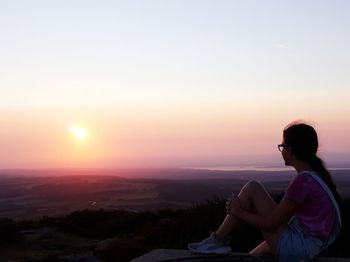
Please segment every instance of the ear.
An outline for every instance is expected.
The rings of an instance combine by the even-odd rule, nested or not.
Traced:
[[[292,156],[294,155],[294,153],[291,147],[290,146],[286,148],[289,155]]]

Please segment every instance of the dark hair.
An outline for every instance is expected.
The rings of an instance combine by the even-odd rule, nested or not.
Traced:
[[[316,132],[314,128],[307,124],[299,122],[293,122],[286,127],[283,132],[285,144],[289,146],[294,154],[301,160],[309,164],[312,170],[319,174],[322,179],[327,185],[332,192],[338,204],[341,204],[341,199],[339,194],[337,191],[336,186],[329,172],[326,168],[324,162],[317,156],[318,144],[318,137]]]

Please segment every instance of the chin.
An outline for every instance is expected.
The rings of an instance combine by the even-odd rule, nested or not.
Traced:
[[[285,166],[290,166],[290,163],[289,163],[285,161]]]

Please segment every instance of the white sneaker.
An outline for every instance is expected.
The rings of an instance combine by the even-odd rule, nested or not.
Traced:
[[[202,241],[203,242],[196,243],[192,243],[188,244],[188,249],[193,252],[195,253],[202,254],[228,254],[232,252],[231,247],[230,249],[229,241],[228,239],[222,240],[220,240],[216,239],[215,234],[214,232],[211,232],[210,236]]]

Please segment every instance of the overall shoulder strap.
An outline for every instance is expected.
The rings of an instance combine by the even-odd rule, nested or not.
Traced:
[[[327,194],[333,204],[334,207],[336,211],[339,223],[340,226],[341,224],[341,216],[339,207],[337,201],[336,201],[332,192],[325,182],[323,181],[321,177],[315,174],[315,172],[311,171],[304,171],[298,174],[304,174],[309,175],[321,185],[324,190]]]
[[[338,218],[336,221],[335,225],[334,225],[329,237],[328,238],[323,244],[322,249],[326,248],[335,241],[336,238],[340,231],[341,227],[341,217],[340,210],[338,204],[333,195],[333,194],[327,185],[322,179],[321,177],[315,174],[315,172],[311,171],[305,171],[300,173],[304,174],[309,175],[316,181],[320,184],[329,197],[336,211],[337,217]]]

